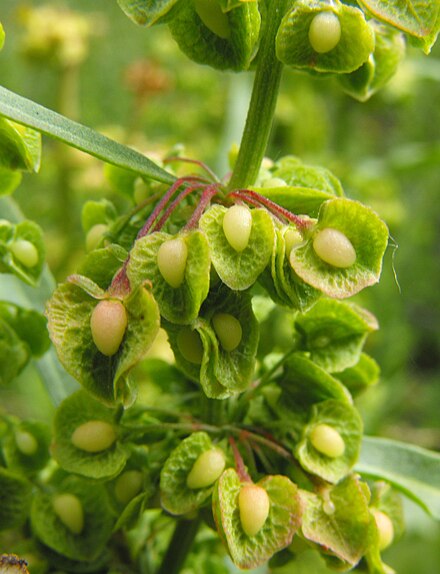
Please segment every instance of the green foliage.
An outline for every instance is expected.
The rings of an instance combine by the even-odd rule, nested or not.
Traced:
[[[380,91],[404,67],[405,37],[428,53],[438,33],[440,3],[357,2],[224,0],[120,0],[105,8],[116,17],[119,5],[131,20],[154,30],[112,33],[111,53],[103,59],[92,83],[106,76],[132,48],[132,36],[143,33],[142,51],[152,60],[131,65],[123,80],[132,95],[132,115],[125,130],[109,129],[125,146],[65,117],[75,117],[75,85],[85,58],[93,20],[50,8],[23,12],[26,29],[22,53],[57,73],[63,116],[0,87],[0,196],[12,193],[42,225],[24,219],[11,198],[0,197],[0,332],[0,379],[14,399],[0,416],[0,523],[2,547],[28,559],[36,573],[87,572],[227,573],[226,552],[238,568],[269,567],[273,573],[338,570],[390,574],[381,553],[403,535],[402,493],[438,519],[438,455],[425,449],[363,434],[385,428],[386,412],[403,397],[396,365],[410,346],[401,341],[400,320],[388,345],[374,315],[360,305],[370,306],[388,329],[387,305],[365,288],[379,281],[390,232],[381,217],[389,211],[392,234],[400,224],[394,171],[423,160],[413,153],[404,156],[388,132],[402,121],[397,93],[385,90],[364,108],[377,122],[366,121],[360,106],[347,103],[343,91],[363,102]],[[197,136],[198,117],[190,112],[201,101],[213,119],[224,101],[225,84],[213,84],[179,56],[167,72],[161,67],[172,51],[166,33],[190,59],[216,69],[257,70],[240,149],[230,151],[231,175],[217,174],[197,158],[213,154]],[[86,118],[102,106],[102,118],[121,118],[127,112],[119,98],[117,110],[106,114],[108,102],[123,91],[113,75],[104,99],[84,90]],[[284,65],[313,73],[284,77],[272,149],[276,162],[264,159]],[[39,185],[20,172],[39,170],[41,132],[60,141],[47,149]],[[175,142],[185,121],[191,130],[190,158],[168,140],[168,128]],[[384,159],[371,164],[371,131],[383,136]],[[60,147],[61,141],[106,162],[103,169],[91,160]],[[380,373],[378,357],[393,354],[393,370],[386,359],[382,371],[388,384],[375,389]],[[394,107],[385,132],[381,112],[390,100]],[[54,416],[39,403],[50,396],[58,404]],[[363,118],[363,138],[351,123],[356,114]],[[61,280],[57,287],[45,263],[46,243],[48,263]],[[84,388],[74,394],[67,372]],[[335,122],[323,137],[326,114]],[[405,228],[421,232],[414,216]],[[411,120],[411,132],[418,141],[417,122]],[[304,159],[284,153],[289,147]],[[339,301],[356,294],[356,302]],[[427,271],[417,273],[418,286]],[[383,284],[389,282],[387,264]]]

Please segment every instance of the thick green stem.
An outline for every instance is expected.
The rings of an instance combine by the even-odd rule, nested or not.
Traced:
[[[177,522],[172,538],[169,544],[161,565],[156,574],[178,574],[182,567],[191,548],[199,527],[200,522],[198,518],[191,521],[185,520],[181,520]]]
[[[267,0],[267,13],[258,56],[259,59],[255,76],[252,95],[239,152],[229,185],[229,190],[244,188],[255,183],[267,146],[272,126],[283,65],[276,57],[275,48],[275,39],[281,20],[285,13],[288,0]]]

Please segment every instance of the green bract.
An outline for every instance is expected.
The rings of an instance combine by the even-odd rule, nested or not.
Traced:
[[[13,273],[25,282],[33,286],[37,284],[43,269],[45,257],[45,248],[42,230],[37,224],[31,221],[23,221],[15,225],[5,220],[0,220],[0,273]]]
[[[405,42],[402,34],[397,32],[393,29],[373,21],[370,25],[372,26],[375,32],[375,46],[374,51],[366,62],[357,70],[350,74],[338,76],[338,78],[345,92],[360,101],[366,101],[389,81],[396,71],[405,53]]]
[[[210,276],[210,261],[208,244],[205,235],[199,231],[193,231],[181,235],[176,239],[168,234],[161,232],[157,232],[137,240],[134,247],[130,253],[130,259],[127,271],[132,287],[140,284],[146,281],[151,282],[153,294],[159,305],[161,315],[169,321],[179,324],[189,324],[198,316],[200,308],[208,293]],[[163,245],[176,240],[185,242],[187,254],[183,275],[179,270],[179,285],[173,286],[165,279],[158,264],[158,255]]]
[[[52,447],[53,457],[64,470],[95,479],[111,478],[117,475],[125,465],[128,451],[116,440],[115,412],[94,400],[82,391],[78,391],[63,401],[57,410],[54,423],[54,443]],[[95,428],[89,429],[83,425],[89,425],[91,423],[100,423],[106,435],[99,433],[100,428],[95,424]],[[90,430],[93,432],[86,434],[83,430]],[[112,435],[109,434],[108,429],[112,429]],[[81,427],[83,431],[78,434]]]
[[[321,299],[307,312],[297,317],[295,321],[295,328],[300,336],[300,344],[302,348],[310,353],[310,357],[314,363],[332,373],[341,371],[355,365],[360,359],[362,348],[368,334],[379,328],[376,318],[364,309],[354,304],[325,299]]]
[[[403,3],[399,0],[361,0],[358,2],[376,18],[389,24],[408,34],[415,43],[421,45],[427,55],[429,53],[437,38],[440,28],[439,8],[438,3],[431,0],[411,0],[409,4]]]
[[[238,475],[234,469],[227,469],[217,482],[213,498],[213,511],[218,530],[235,564],[241,568],[253,568],[263,563],[278,551],[290,544],[293,536],[299,527],[301,516],[301,508],[297,487],[286,476],[267,476],[256,484],[267,493],[270,504],[268,515],[262,526],[255,534],[249,535],[245,532],[240,518],[239,503],[239,495],[243,485]]]
[[[302,526],[302,532],[306,539],[322,546],[332,554],[352,567],[357,564],[368,548],[369,540],[370,516],[368,505],[368,493],[358,477],[351,475],[335,486],[323,490],[321,495],[301,490],[301,499],[305,502]]]
[[[200,221],[200,227],[206,234],[211,252],[212,263],[220,278],[232,290],[245,290],[253,284],[269,262],[272,252],[274,240],[274,224],[271,217],[265,209],[251,209],[252,219],[251,232],[247,246],[241,251],[234,249],[226,238],[223,228],[223,220],[227,212],[227,208],[214,204],[202,217]]]
[[[8,467],[14,470],[23,472],[31,475],[40,470],[46,465],[49,459],[50,429],[46,424],[38,421],[27,420],[15,425],[2,444],[4,457]]]
[[[51,549],[69,558],[80,561],[92,561],[100,555],[112,532],[113,520],[109,507],[104,486],[85,479],[73,476],[69,476],[58,483],[52,484],[50,492],[39,491],[34,496],[31,509],[31,522],[33,530],[38,539]],[[67,494],[75,497],[81,506],[83,515],[83,526],[80,530],[80,520],[77,509],[73,508],[74,516],[68,516],[69,511],[68,504],[60,511],[66,513],[62,520],[54,507],[54,500],[58,496]]]
[[[261,18],[256,2],[243,3],[226,12],[222,12],[216,0],[193,0],[185,1],[181,0],[176,6],[169,24],[172,35],[183,52],[191,59],[202,64],[206,64],[218,69],[244,70],[248,68],[256,52],[259,35]]]
[[[339,73],[349,73],[360,67],[368,58],[374,48],[374,34],[365,19],[363,12],[357,8],[342,3],[336,0],[330,4],[321,0],[298,0],[283,19],[277,37],[277,56],[284,63],[293,67],[313,70],[318,72]],[[332,37],[332,42],[327,42],[328,30],[324,23],[336,17],[340,27],[340,39],[336,42],[336,37]],[[325,13],[325,19],[320,22],[314,19]]]
[[[38,172],[40,166],[41,152],[41,137],[40,133],[4,118],[0,116],[0,166],[12,170],[22,170]],[[0,43],[1,41],[1,31],[0,33]]]
[[[336,375],[339,380],[345,385],[353,396],[355,396],[363,392],[370,386],[377,384],[379,380],[380,369],[376,361],[366,354],[365,353],[361,353],[359,360],[355,365],[344,370]]]
[[[316,404],[312,407],[311,416],[303,431],[303,437],[296,449],[295,454],[303,468],[307,471],[317,475],[329,482],[336,483],[347,475],[358,459],[362,436],[362,422],[360,416],[354,407],[341,401],[333,400],[328,400]],[[327,425],[336,431],[342,440],[341,444],[344,444],[344,449],[337,447],[337,455],[333,456],[336,452],[333,448],[334,444],[333,436],[329,437],[329,450],[330,456],[324,453],[325,447],[316,449],[314,431],[318,425]]]
[[[150,26],[157,23],[161,23],[171,9],[179,0],[117,0],[123,11],[135,22],[141,25]]]
[[[272,299],[279,304],[303,311],[313,305],[321,295],[321,292],[315,289],[300,279],[290,265],[289,254],[294,247],[304,242],[301,235],[295,227],[292,225],[285,228],[281,228],[277,227],[276,231],[274,248],[271,260],[268,266],[258,279],[268,292]]]
[[[18,474],[4,468],[0,468],[0,530],[15,528],[22,526],[26,520],[28,513],[28,508],[32,498],[32,485],[28,481]]]
[[[174,449],[166,461],[161,472],[160,479],[160,489],[162,506],[169,512],[176,515],[185,514],[200,507],[210,498],[216,478],[208,484],[204,486],[193,487],[188,485],[188,477],[191,473],[194,466],[203,454],[211,451],[213,447],[211,440],[207,434],[203,432],[196,432],[191,435],[182,441],[176,449]]]
[[[342,298],[351,296],[366,287],[378,282],[381,271],[383,257],[388,241],[388,228],[372,210],[355,201],[342,198],[338,198],[323,203],[320,210],[316,226],[311,230],[308,241],[304,244],[293,248],[290,255],[290,262],[295,272],[307,283],[320,290],[331,297]],[[326,229],[335,229],[341,232],[350,242],[356,254],[356,260],[352,265],[346,268],[336,267],[324,261],[315,251],[313,240],[320,231]]]
[[[293,156],[286,156],[278,161],[271,170],[271,179],[262,181],[263,187],[253,187],[257,192],[296,214],[306,214],[312,217],[316,217],[322,203],[334,196],[344,196],[343,190],[340,182],[330,171],[323,167],[305,164]],[[281,186],[273,185],[277,179],[283,180],[286,184]]]
[[[211,398],[225,398],[233,394],[246,389],[249,385],[254,372],[255,360],[259,337],[258,323],[253,313],[250,297],[245,294],[232,292],[222,287],[218,292],[210,295],[204,305],[200,317],[194,321],[190,327],[182,327],[168,323],[164,324],[178,365],[188,377],[200,383],[206,395]],[[242,335],[237,345],[229,350],[225,349],[211,322],[216,315],[231,315],[234,325],[237,320],[242,330]],[[224,343],[229,344],[231,333],[224,333]],[[234,345],[239,340],[235,338]]]
[[[123,342],[116,354],[109,357],[102,354],[93,342],[90,324],[90,318],[97,301],[76,284],[65,283],[58,286],[48,305],[47,311],[49,331],[58,353],[60,360],[68,372],[96,397],[108,404],[131,401],[131,391],[128,376],[130,369],[138,363],[148,350],[155,338],[159,328],[159,311],[153,296],[142,286],[137,287],[123,301],[128,317],[128,324]],[[90,292],[100,293],[99,287],[86,279],[74,278],[79,283]]]

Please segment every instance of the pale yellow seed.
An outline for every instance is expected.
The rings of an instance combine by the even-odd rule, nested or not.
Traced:
[[[100,244],[102,240],[104,235],[108,230],[108,225],[101,223],[102,224],[97,224],[91,227],[88,232],[86,238],[86,249],[88,252],[92,251],[97,248]]]
[[[116,433],[114,428],[109,422],[98,420],[91,420],[76,427],[71,437],[71,441],[74,446],[79,449],[91,453],[96,453],[101,452],[111,447],[116,440]]]
[[[270,509],[270,500],[266,491],[261,487],[251,484],[247,484],[241,487],[238,501],[241,525],[245,533],[250,537],[255,536],[261,529],[264,525],[268,517]]]
[[[136,470],[129,470],[121,474],[116,481],[115,486],[115,498],[122,504],[126,504],[136,496],[141,491],[143,478],[141,472]]]
[[[337,458],[343,455],[345,451],[345,442],[337,430],[331,426],[324,424],[318,424],[312,430],[309,437],[314,448],[319,452],[330,458]]]
[[[119,300],[102,300],[97,304],[92,313],[90,322],[92,337],[96,346],[101,353],[107,356],[112,356],[118,351],[124,336],[128,322],[127,314],[124,306]]]
[[[341,25],[338,16],[331,11],[326,11],[316,14],[311,22],[308,35],[311,46],[317,53],[327,53],[334,49],[339,43],[341,36]]]
[[[201,454],[195,462],[188,475],[186,482],[189,489],[196,489],[205,488],[212,485],[221,475],[225,467],[225,457],[223,451],[217,448],[213,448]]]
[[[390,546],[394,538],[394,529],[392,521],[389,516],[385,513],[381,511],[376,509],[373,513],[378,531],[379,537],[379,549],[383,550]]]
[[[223,231],[228,242],[235,251],[240,252],[244,250],[248,245],[252,227],[252,215],[250,210],[244,205],[234,205],[228,209],[223,218]]]
[[[226,313],[216,313],[212,318],[213,327],[223,349],[228,352],[235,350],[241,342],[242,338],[242,328],[240,322],[233,315]]]
[[[20,239],[13,242],[10,246],[10,250],[17,261],[21,263],[24,267],[31,268],[37,265],[39,260],[39,256],[38,251],[34,244],[27,240]]]
[[[194,0],[195,9],[202,22],[215,34],[221,38],[226,39],[230,38],[231,34],[231,29],[227,15],[222,11],[218,0]]]
[[[174,288],[180,287],[184,281],[185,277],[185,273],[188,254],[188,249],[185,241],[181,237],[163,242],[160,247],[157,254],[157,265],[162,276],[169,285]]]
[[[30,433],[26,431],[17,431],[15,434],[15,441],[18,449],[21,453],[25,455],[30,456],[36,453],[38,449],[38,443],[34,436]]]
[[[339,230],[332,228],[324,228],[317,233],[313,240],[313,246],[314,250],[320,259],[332,266],[339,268],[349,268],[356,262],[356,252],[350,240]]]
[[[73,534],[78,535],[83,531],[84,525],[84,511],[80,500],[75,495],[68,493],[63,493],[55,496],[52,501],[53,508],[56,514],[61,521]]]
[[[290,254],[293,248],[303,242],[303,238],[299,231],[292,227],[288,227],[284,234],[285,248],[286,257],[290,258]]]
[[[177,334],[177,346],[182,355],[188,362],[199,365],[202,363],[204,351],[202,341],[197,331],[194,331],[189,328],[184,328]]]

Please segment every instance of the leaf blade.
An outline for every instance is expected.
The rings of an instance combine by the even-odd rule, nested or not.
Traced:
[[[152,179],[165,183],[173,184],[175,178],[139,152],[116,142],[88,127],[73,121],[55,112],[0,86],[0,114],[9,119],[21,124],[32,128],[44,134],[58,139],[67,144],[106,162],[135,172]]]

